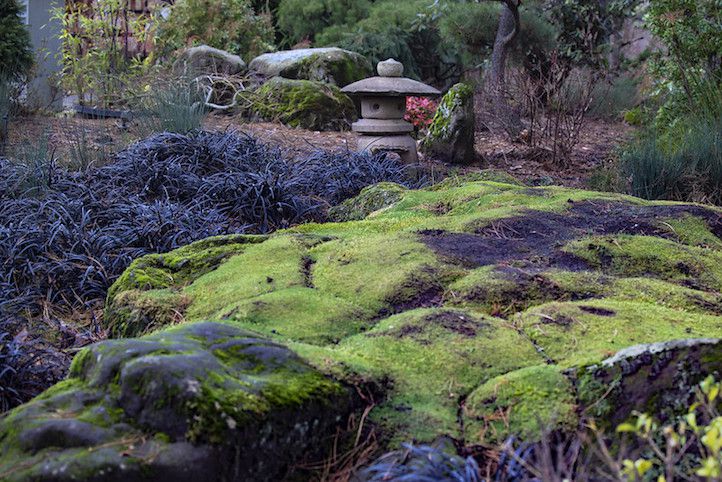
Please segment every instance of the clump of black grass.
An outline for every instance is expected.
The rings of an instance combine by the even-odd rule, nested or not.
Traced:
[[[308,221],[324,221],[327,208],[357,194],[364,186],[381,181],[393,181],[413,188],[425,183],[394,157],[347,152],[320,152],[300,160],[287,159],[279,149],[265,146],[249,135],[235,133],[195,131],[188,134],[161,133],[134,144],[105,166],[72,171],[54,162],[26,164],[0,159],[0,336],[6,377],[19,372],[20,361],[32,359],[31,354],[21,356],[22,344],[8,342],[32,320],[42,318],[46,327],[55,307],[64,314],[91,310],[103,302],[107,289],[133,259],[146,254],[164,252],[209,236],[237,233],[265,233]],[[34,390],[14,390],[15,378],[0,381],[6,390],[0,393],[0,409],[13,405],[31,395]],[[28,379],[43,378],[42,362],[27,365],[39,372],[23,374]],[[53,376],[37,388],[53,383]],[[73,348],[71,343],[59,348]]]
[[[473,457],[462,458],[451,454],[439,447],[421,445],[403,444],[403,450],[391,452],[381,457],[359,474],[359,480],[370,482],[383,481],[408,482],[482,482],[478,465]]]

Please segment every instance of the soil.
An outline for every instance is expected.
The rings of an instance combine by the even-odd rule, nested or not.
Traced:
[[[616,235],[621,234],[655,236],[671,238],[672,234],[659,226],[666,219],[692,215],[705,219],[713,233],[718,237],[722,236],[722,216],[717,212],[700,206],[678,205],[656,206],[640,206],[627,203],[591,201],[575,202],[569,199],[570,209],[564,213],[530,211],[523,215],[492,222],[488,225],[478,228],[474,234],[445,232],[440,230],[426,230],[419,233],[420,239],[440,255],[456,261],[467,267],[473,267],[514,262],[515,266],[523,265],[525,269],[538,270],[555,267],[571,271],[588,269],[586,261],[559,250],[567,241],[593,235]]]
[[[482,168],[492,168],[505,171],[517,178],[532,185],[558,184],[576,188],[585,187],[591,174],[611,158],[617,146],[633,135],[634,129],[620,122],[588,120],[569,161],[565,165],[551,164],[551,153],[541,148],[530,147],[522,142],[511,142],[504,133],[476,132],[477,161],[469,166],[452,166],[433,159],[422,159],[435,169],[444,172],[449,170],[472,171]],[[132,123],[126,126],[116,119],[88,119],[58,115],[54,116],[36,115],[16,119],[10,123],[8,153],[29,152],[33,153],[45,147],[58,160],[77,158],[76,151],[88,147],[93,162],[100,163],[111,158],[112,154],[143,137],[142,128]],[[290,157],[302,156],[315,150],[355,149],[357,136],[352,132],[322,132],[288,127],[278,123],[262,122],[250,122],[242,118],[221,114],[212,114],[206,117],[204,128],[215,130],[234,130],[249,133],[268,143],[279,146],[288,152]]]

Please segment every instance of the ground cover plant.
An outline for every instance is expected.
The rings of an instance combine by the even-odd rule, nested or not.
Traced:
[[[280,150],[263,145],[250,136],[226,132],[195,132],[186,135],[166,133],[155,135],[128,148],[106,166],[74,172],[60,166],[54,159],[28,166],[0,158],[0,318],[3,330],[0,354],[3,406],[16,404],[64,372],[56,366],[28,363],[46,345],[31,343],[42,326],[51,328],[50,344],[61,350],[99,338],[97,323],[91,321],[109,286],[133,259],[145,254],[164,252],[210,236],[232,233],[264,233],[309,220],[323,220],[328,207],[358,193],[365,185],[386,180],[414,185],[419,182],[396,158],[346,152],[318,152],[298,161],[286,158]],[[80,317],[82,329],[71,329],[63,320]],[[22,357],[23,339],[31,350]],[[10,336],[24,329],[26,333],[19,339]],[[68,358],[57,352],[55,358]]]

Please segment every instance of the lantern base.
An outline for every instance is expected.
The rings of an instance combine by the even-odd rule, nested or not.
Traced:
[[[358,148],[359,152],[368,151],[372,153],[383,152],[393,152],[398,154],[404,163],[414,164],[418,163],[418,158],[416,141],[408,135],[374,136],[369,136],[361,135],[358,140]]]

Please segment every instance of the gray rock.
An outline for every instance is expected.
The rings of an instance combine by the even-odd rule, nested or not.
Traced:
[[[463,84],[456,84],[445,94],[440,103],[427,135],[422,141],[421,146],[422,151],[434,157],[447,162],[466,164],[473,162],[476,156],[474,148],[475,118],[474,109],[473,90],[470,86]]]
[[[12,481],[169,480],[278,480],[299,457],[317,453],[354,408],[353,393],[309,367],[293,351],[240,329],[222,323],[204,322],[172,328],[138,339],[107,340],[87,348],[76,356],[68,379],[31,402],[10,412],[0,423],[0,478]]]
[[[189,48],[181,52],[179,57],[174,66],[174,70],[179,71],[190,71],[193,75],[208,74],[221,74],[232,75],[241,73],[246,69],[246,64],[240,56],[206,45],[197,46]]]
[[[250,70],[264,77],[269,78],[277,76],[292,79],[309,80],[329,83],[342,87],[351,83],[372,75],[373,71],[371,64],[365,57],[357,53],[334,47],[328,48],[314,48],[282,51],[260,55],[252,60],[249,65]]]
[[[709,374],[722,375],[722,339],[700,339],[686,339],[633,346],[620,351],[613,356],[599,363],[574,370],[570,374],[575,380],[579,400],[583,406],[588,408],[590,415],[612,428],[626,420],[634,410],[652,414],[663,421],[686,411],[694,397],[694,387]]]

